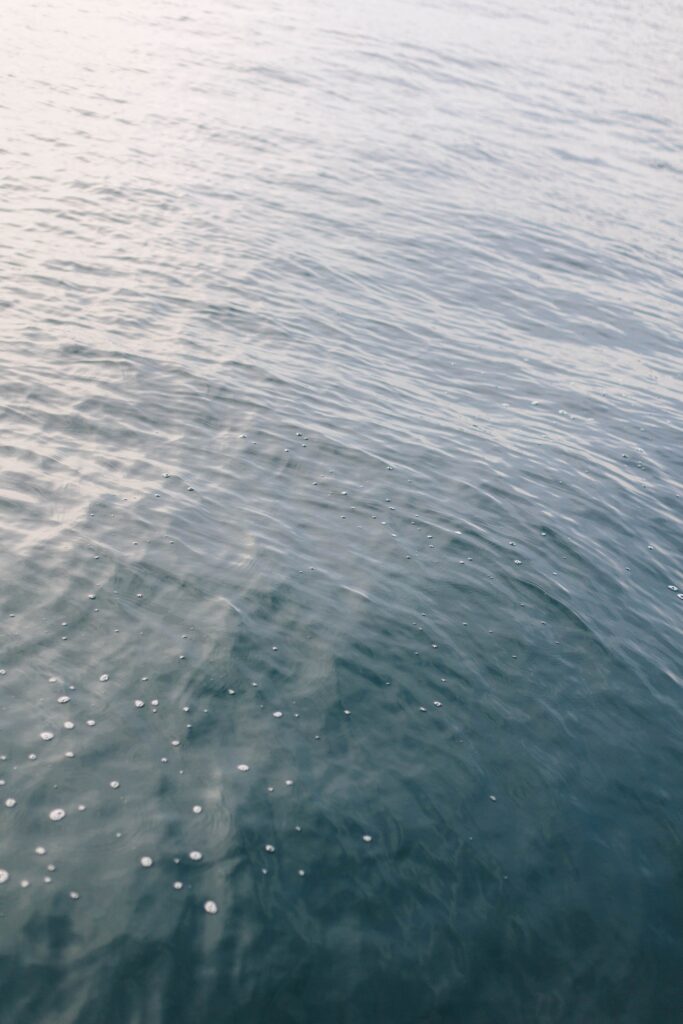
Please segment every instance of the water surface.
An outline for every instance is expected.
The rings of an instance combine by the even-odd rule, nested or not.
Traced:
[[[406,2],[164,0],[28,3],[6,0],[0,19],[1,543],[0,832],[0,1017],[10,1024],[578,1024],[667,1024],[681,1019],[683,940],[683,388],[681,5],[667,0]]]

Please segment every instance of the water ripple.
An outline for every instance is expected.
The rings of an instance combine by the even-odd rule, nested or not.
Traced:
[[[0,220],[2,427],[0,733],[0,977],[7,1020],[164,1024],[271,1021],[284,1023],[675,1021],[681,1001],[680,794],[683,629],[680,217],[680,10],[668,2],[530,5],[521,0],[333,5],[217,2],[189,10],[176,0],[31,6],[8,0],[0,48],[5,75]]]

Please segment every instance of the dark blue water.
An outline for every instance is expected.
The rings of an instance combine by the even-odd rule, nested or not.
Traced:
[[[0,363],[2,432],[0,436],[0,1021],[9,1024],[672,1024],[683,1019],[683,233],[683,8],[668,0],[422,2],[162,0],[33,3],[7,0],[0,16]]]

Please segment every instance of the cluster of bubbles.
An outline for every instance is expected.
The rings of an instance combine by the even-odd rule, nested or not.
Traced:
[[[67,816],[67,808],[58,806],[50,809],[47,813],[47,819],[53,823],[61,823]],[[216,900],[206,899],[202,904],[205,912],[210,915],[219,913],[219,906]],[[148,853],[139,857],[139,865],[148,870],[155,866],[155,858]],[[202,851],[193,848],[187,855],[189,861],[196,864],[202,862],[204,858]],[[43,742],[51,742],[55,737],[55,732],[44,728],[38,735]],[[10,871],[0,866],[0,885],[6,885],[10,880]],[[235,770],[243,775],[252,769],[249,764],[241,762],[235,765]],[[48,874],[42,880],[46,883],[51,883],[56,866],[51,863],[47,865]],[[4,800],[5,806],[11,810],[17,805],[17,799],[11,795]],[[196,803],[191,806],[192,815],[201,815],[205,809],[202,804]],[[264,851],[271,856],[276,853],[276,846],[269,842],[264,844]],[[39,857],[45,857],[48,849],[42,845],[37,845],[34,852]],[[108,784],[114,792],[122,787],[119,779],[111,779]],[[69,898],[74,901],[80,900],[81,895],[79,891],[72,889],[68,891]],[[172,882],[173,889],[179,891],[184,889],[184,883],[177,879]],[[56,701],[61,705],[71,702],[71,697],[62,694]],[[25,890],[31,884],[29,879],[21,878],[18,885]],[[160,703],[156,698],[149,702],[153,712],[158,710]],[[134,704],[136,709],[143,709],[146,703],[141,699],[135,699]],[[363,842],[368,843],[372,841],[372,836],[366,833],[361,836]],[[109,682],[109,673],[102,673],[99,678],[101,682]],[[277,710],[272,713],[274,718],[279,719],[284,716],[284,712]],[[306,875],[305,868],[299,867],[296,874],[302,878]],[[74,728],[74,723],[69,721],[64,723],[64,728],[69,729]],[[294,780],[289,778],[284,781],[287,787],[294,786]],[[82,803],[77,805],[78,811],[86,811],[86,806]],[[54,684],[58,682],[57,677],[51,676],[49,681]],[[88,718],[87,725],[94,726],[96,721]],[[66,751],[64,756],[73,757],[74,751]],[[172,740],[171,745],[176,746],[180,745],[180,740]],[[180,864],[180,858],[173,857],[174,864]],[[300,833],[302,827],[298,825],[294,828]],[[190,707],[184,705],[183,711],[188,712]],[[35,760],[36,755],[32,753],[28,757]],[[0,785],[5,785],[5,780],[0,778]],[[262,868],[262,874],[268,874],[267,869]],[[6,755],[1,755],[0,760],[6,760]],[[272,792],[273,787],[269,786],[267,791]],[[231,695],[235,695],[235,690],[230,690]],[[6,674],[6,670],[0,670],[1,674]],[[121,832],[117,832],[117,837],[121,836]],[[161,758],[165,763],[168,758]]]

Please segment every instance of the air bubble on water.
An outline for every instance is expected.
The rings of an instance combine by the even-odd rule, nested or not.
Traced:
[[[66,816],[66,811],[61,808],[55,808],[49,812],[49,820],[56,822],[61,820]]]

